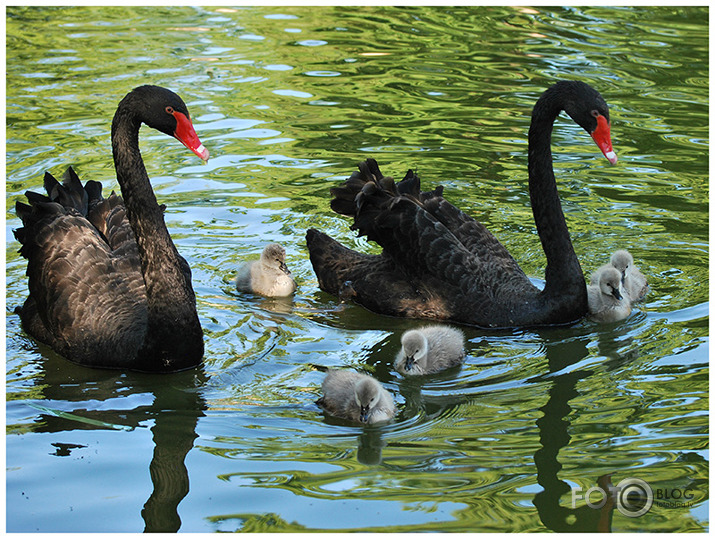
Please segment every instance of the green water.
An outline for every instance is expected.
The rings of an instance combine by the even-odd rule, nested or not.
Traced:
[[[12,7],[7,9],[6,330],[6,503],[8,531],[459,531],[703,531],[708,529],[708,10],[701,7],[521,8],[343,7],[172,8]],[[306,254],[304,231],[313,226],[362,251],[377,249],[349,230],[349,220],[330,212],[328,190],[370,155],[395,177],[414,167],[428,189],[442,183],[449,199],[490,227],[530,275],[542,278],[545,261],[531,215],[526,184],[526,138],[532,105],[546,87],[562,78],[578,78],[595,86],[609,102],[618,165],[611,168],[583,131],[564,117],[554,130],[555,171],[571,235],[584,270],[589,274],[619,248],[631,250],[653,291],[625,322],[599,326],[586,320],[570,328],[501,332],[466,329],[468,358],[461,371],[417,382],[404,380],[391,368],[401,332],[419,322],[381,317],[320,292]],[[129,89],[146,82],[171,87],[188,103],[198,134],[213,156],[206,167],[172,138],[144,129],[141,136],[142,154],[175,243],[191,266],[207,348],[203,368],[165,377],[95,370],[72,365],[26,336],[12,310],[26,298],[25,261],[17,255],[15,203],[29,189],[40,190],[45,169],[59,175],[72,164],[83,178],[116,190],[108,129],[117,103]],[[315,404],[323,374],[314,365],[357,368],[372,372],[394,395],[400,411],[394,424],[362,429],[326,418]],[[282,243],[299,288],[293,300],[266,300],[237,294],[230,283],[239,263],[273,240]],[[636,518],[574,498],[609,476],[613,486],[630,477],[647,480],[657,495],[651,511]]]

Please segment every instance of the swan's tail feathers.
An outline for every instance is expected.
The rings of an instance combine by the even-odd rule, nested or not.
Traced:
[[[395,316],[415,318],[436,318],[441,319],[450,317],[450,307],[444,302],[415,288],[414,284],[405,274],[404,268],[395,265],[391,257],[382,255],[369,255],[350,250],[325,234],[314,229],[308,229],[306,237],[311,262],[321,289],[345,302],[354,302],[374,312]]]
[[[99,181],[90,180],[85,183],[84,189],[88,196],[88,208],[91,210],[95,205],[99,203],[103,200],[102,193],[102,185]]]
[[[309,229],[306,234],[306,242],[309,252],[311,263],[318,280],[320,288],[324,291],[344,299],[350,299],[350,282],[355,279],[360,279],[362,274],[375,270],[379,264],[382,257],[378,255],[372,255],[360,253],[347,248],[326,234],[315,229]]]
[[[414,171],[410,168],[405,176],[397,185],[397,189],[400,194],[410,196],[422,202],[437,197],[442,197],[444,188],[440,185],[431,191],[421,191],[420,179]]]
[[[42,227],[43,223],[52,222],[57,218],[68,214],[68,210],[60,204],[52,201],[47,196],[32,192],[27,192],[26,195],[30,205],[25,204],[21,202],[16,202],[16,214],[21,219],[23,226],[13,231],[14,236],[21,244],[20,253],[24,258],[29,259],[31,255],[35,241],[35,236]]]
[[[343,281],[342,276],[346,268],[346,261],[352,251],[344,247],[339,243],[320,231],[311,228],[307,230],[306,237],[306,241],[312,266],[319,282],[319,286],[322,290],[337,296]],[[347,259],[343,260],[346,255]]]
[[[88,195],[81,183],[79,178],[73,169],[70,166],[63,176],[63,182],[61,183],[47,171],[44,177],[44,186],[50,200],[59,204],[66,208],[72,208],[84,216],[87,216],[88,202]]]
[[[81,182],[78,176],[72,167],[69,167],[63,176],[63,186],[72,202],[72,206],[85,216],[88,208],[88,194]]]
[[[109,245],[112,250],[127,250],[133,253],[136,249],[136,241],[127,218],[123,199],[113,191],[106,199],[102,194],[102,183],[90,179],[83,187],[78,176],[70,166],[64,175],[61,185],[49,172],[45,174],[45,186],[50,200],[59,204],[65,208],[77,210],[91,223]],[[42,195],[27,193],[30,202],[41,200]],[[43,197],[42,201],[47,201],[47,197]]]
[[[29,191],[25,193],[29,204],[18,202],[16,206],[16,213],[23,223],[23,227],[14,231],[15,238],[23,245],[20,251],[24,258],[30,256],[35,237],[44,226],[48,226],[59,217],[80,215],[88,220],[99,235],[110,247],[113,251],[121,250],[125,256],[138,256],[136,241],[127,217],[123,199],[112,191],[108,198],[103,198],[101,182],[90,180],[83,186],[76,172],[70,166],[64,175],[61,183],[47,171],[44,177],[44,185],[47,195]]]
[[[375,219],[384,212],[389,212],[400,198],[406,197],[419,204],[433,198],[442,196],[443,187],[439,186],[433,190],[425,192],[421,191],[420,179],[413,170],[409,170],[401,181],[396,184],[392,177],[387,177],[382,174],[377,163],[373,158],[359,163],[358,168],[341,186],[332,188],[331,193],[333,197],[330,207],[337,213],[353,217],[354,223],[351,228],[358,231],[359,235],[366,236],[370,240],[376,240],[373,229]]]
[[[16,204],[16,213],[23,223],[24,224],[28,219],[29,221],[32,211],[32,207],[28,205],[18,201]],[[23,245],[27,242],[27,228],[24,226],[23,227],[13,230],[13,233],[16,239]],[[20,251],[22,254],[22,247]]]
[[[351,176],[339,187],[335,187],[330,190],[334,198],[331,202],[331,208],[337,213],[349,216],[354,216],[360,211],[364,196],[369,196],[378,191],[386,190],[394,194],[396,192],[394,180],[390,177],[384,177],[379,169],[377,162],[372,158],[358,164],[358,170],[353,172]]]

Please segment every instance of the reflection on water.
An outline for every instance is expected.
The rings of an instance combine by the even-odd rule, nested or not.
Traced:
[[[37,364],[34,378],[40,393],[32,396],[35,401],[48,404],[38,418],[33,431],[37,433],[59,433],[79,430],[115,429],[127,432],[136,429],[150,429],[154,447],[149,468],[152,490],[141,509],[145,532],[176,532],[182,526],[177,507],[189,492],[189,477],[184,461],[197,436],[195,430],[199,418],[204,417],[206,403],[199,390],[208,380],[202,369],[166,376],[132,374],[118,374],[113,371],[97,371],[76,366],[48,352],[48,361]],[[59,443],[52,443],[57,449],[56,456],[71,457],[92,445]],[[133,407],[125,402],[128,395],[132,401],[141,400],[143,404]],[[51,408],[56,403],[61,404],[65,411]],[[81,393],[76,392],[78,385],[87,389]],[[88,407],[91,402],[104,403],[99,406]]]
[[[652,7],[530,8],[492,7],[267,7],[223,7],[12,7],[7,12],[7,368],[7,526],[9,531],[517,531],[701,531],[708,528],[708,59],[706,8]],[[419,380],[405,379],[392,369],[400,333],[422,322],[378,316],[319,291],[304,245],[306,228],[318,228],[362,253],[376,248],[349,230],[349,221],[330,212],[328,191],[371,154],[395,177],[414,167],[428,189],[442,183],[451,201],[489,227],[536,280],[544,277],[543,254],[534,230],[526,184],[526,135],[532,103],[548,84],[563,78],[580,78],[595,86],[610,103],[618,166],[608,167],[584,144],[576,126],[558,121],[553,136],[556,175],[573,243],[587,276],[619,247],[633,252],[653,291],[625,322],[601,325],[586,321],[569,328],[489,332],[465,327],[468,357],[461,368]],[[130,87],[146,82],[170,86],[187,100],[198,134],[215,157],[201,167],[166,137],[142,130],[142,153],[173,239],[191,267],[207,349],[203,368],[166,377],[86,369],[70,364],[27,338],[11,310],[26,297],[25,265],[11,231],[19,225],[13,207],[26,190],[38,190],[44,170],[60,173],[71,163],[83,177],[115,190],[108,126],[116,103]],[[369,371],[394,395],[399,411],[393,424],[362,428],[325,417],[316,404],[325,367]],[[628,477],[645,479],[656,489],[690,489],[693,503],[672,508],[656,504],[644,517],[626,518],[610,497],[599,510],[572,498],[572,489],[616,485]],[[232,283],[237,267],[271,241],[283,244],[298,287],[295,297],[271,299],[237,293]]]
[[[544,415],[536,421],[539,431],[539,439],[542,446],[534,455],[534,460],[537,470],[537,480],[544,490],[536,494],[533,501],[541,520],[548,529],[558,532],[612,532],[610,527],[613,508],[611,504],[605,505],[601,510],[588,507],[584,505],[578,508],[570,508],[561,506],[559,501],[572,491],[571,485],[557,476],[562,468],[558,460],[559,451],[568,445],[571,439],[568,433],[569,422],[566,418],[571,411],[569,400],[579,395],[575,385],[593,374],[593,370],[577,370],[566,373],[557,374],[553,379],[547,403],[540,409]],[[545,348],[549,364],[549,374],[556,373],[588,356],[587,341],[579,339],[571,342],[553,343]]]

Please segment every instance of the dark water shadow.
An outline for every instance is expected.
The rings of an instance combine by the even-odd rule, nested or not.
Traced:
[[[189,475],[184,461],[197,436],[196,429],[199,418],[204,416],[206,404],[199,390],[208,378],[201,367],[180,373],[159,375],[92,369],[76,365],[43,348],[43,359],[37,362],[35,385],[42,397],[38,409],[44,409],[31,431],[41,433],[84,430],[131,430],[144,427],[151,422],[154,448],[149,470],[153,489],[141,511],[146,532],[177,532],[182,525],[177,506],[189,492]],[[53,401],[65,403],[92,400],[103,402],[139,394],[148,395],[153,399],[151,403],[130,409],[82,409],[72,413],[60,412],[51,408]],[[67,452],[73,449],[56,445],[58,452]]]
[[[537,482],[544,489],[536,494],[533,501],[542,522],[549,530],[556,532],[611,532],[614,503],[610,489],[610,473],[594,479],[594,486],[599,485],[607,495],[601,508],[593,508],[586,505],[574,508],[560,505],[560,499],[571,500],[572,487],[558,476],[562,466],[558,459],[559,451],[570,444],[572,438],[568,432],[571,423],[567,418],[571,411],[569,401],[579,396],[577,385],[593,375],[594,369],[579,369],[568,371],[568,367],[579,362],[588,356],[588,345],[592,342],[593,334],[578,335],[567,330],[543,332],[548,368],[548,373],[536,377],[551,383],[546,404],[540,408],[543,416],[536,421],[541,447],[533,456],[537,471]],[[614,356],[603,364],[606,370],[618,369],[634,358]],[[614,340],[602,334],[603,342],[599,341],[599,348],[615,352]]]

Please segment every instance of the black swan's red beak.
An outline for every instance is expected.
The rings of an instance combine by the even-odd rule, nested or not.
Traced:
[[[187,116],[180,112],[174,111],[173,114],[177,122],[177,126],[174,133],[174,137],[185,145],[189,149],[204,161],[208,161],[209,157],[209,152],[200,141],[190,120]]]
[[[599,115],[596,117],[597,121],[597,127],[591,134],[594,141],[601,150],[610,163],[614,166],[617,162],[617,156],[613,149],[611,141],[610,124],[604,115]]]

